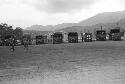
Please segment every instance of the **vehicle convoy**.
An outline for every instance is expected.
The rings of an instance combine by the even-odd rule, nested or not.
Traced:
[[[78,43],[78,33],[76,32],[69,32],[68,35],[68,42],[71,43]]]
[[[53,40],[53,44],[58,44],[63,43],[63,36],[62,32],[55,32],[55,34],[54,32],[52,36]]]
[[[92,42],[92,33],[85,33],[84,36],[84,41],[87,42]]]
[[[110,32],[109,36],[109,40],[118,41],[122,40],[121,39],[121,33],[119,28],[117,29],[111,29]]]

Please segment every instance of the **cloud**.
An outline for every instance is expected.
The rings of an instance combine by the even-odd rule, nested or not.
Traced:
[[[52,13],[62,13],[75,11],[85,9],[89,7],[94,3],[100,0],[34,0],[36,1],[30,0],[24,0],[26,1],[23,0],[24,3],[29,3],[31,5],[35,6],[38,10],[47,12]]]
[[[19,4],[23,5],[21,4],[29,5],[33,7],[34,7],[40,11],[43,11],[49,13],[65,13],[74,11],[78,11],[80,10],[89,8],[91,5],[101,0],[0,0],[0,5],[4,5],[9,4],[13,5],[15,4]]]
[[[18,3],[18,0],[0,0],[0,6],[3,5],[11,4],[15,4]]]

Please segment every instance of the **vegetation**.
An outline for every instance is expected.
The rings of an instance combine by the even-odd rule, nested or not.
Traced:
[[[13,26],[9,25],[6,23],[1,23],[0,26],[0,36],[2,39],[6,39],[4,38],[9,35],[13,35],[15,38],[20,40],[22,38],[23,34],[22,28],[18,27],[15,28],[17,29],[13,29]]]

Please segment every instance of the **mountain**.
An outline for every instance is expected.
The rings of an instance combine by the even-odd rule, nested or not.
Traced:
[[[92,17],[78,23],[77,25],[82,26],[90,26],[102,23],[104,24],[107,23],[113,23],[118,21],[122,19],[125,19],[125,11],[120,11],[116,12],[106,12],[98,14]]]
[[[117,12],[107,12],[101,13],[87,19],[77,23],[66,23],[55,25],[49,25],[45,26],[39,25],[34,25],[30,27],[27,27],[26,30],[30,30],[45,31],[55,31],[62,30],[64,29],[68,31],[72,29],[70,28],[73,28],[72,31],[80,31],[84,29],[90,29],[94,27],[97,27],[97,25],[104,24],[102,25],[106,24],[110,25],[109,24],[111,25],[111,23],[115,23],[119,21],[123,22],[124,23],[123,21],[125,20],[125,11],[119,11]]]
[[[116,22],[110,23],[102,23],[90,26],[76,26],[68,27],[61,29],[55,31],[59,31],[72,32],[79,32],[77,33],[86,32],[91,32],[92,33],[96,30],[100,30],[102,25],[102,29],[107,31],[108,34],[110,30],[111,29],[115,28],[120,27],[121,31],[124,32],[125,30],[125,19],[123,19]]]
[[[55,30],[62,29],[68,27],[76,26],[78,24],[76,23],[62,23],[64,24],[59,24],[54,26]]]
[[[43,31],[50,31],[51,29],[51,31],[55,30],[53,26],[51,25],[44,26],[40,25],[33,25],[30,27],[28,27],[24,30],[30,30]]]
[[[68,27],[61,29],[56,30],[56,31],[60,31],[71,32],[82,32],[86,30],[84,29],[91,29],[91,27],[87,26],[71,26],[73,27]]]
[[[30,27],[28,27],[24,30],[30,30],[43,31],[53,31],[57,29],[62,29],[70,26],[74,26],[76,24],[74,23],[62,23],[64,24],[52,25],[43,26],[41,25],[33,25]]]

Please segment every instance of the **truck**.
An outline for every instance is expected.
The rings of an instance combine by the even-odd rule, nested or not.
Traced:
[[[56,33],[53,33],[52,37],[53,41],[53,44],[58,44],[63,43],[63,36],[62,32],[55,32]]]
[[[35,40],[36,38],[36,45],[43,44],[44,44],[44,39],[43,35],[40,35],[36,36]]]
[[[96,33],[96,40],[99,41],[106,41],[106,30],[104,30],[100,29],[102,30],[97,30]]]
[[[84,41],[87,42],[92,42],[92,33],[85,33],[84,36]]]
[[[68,42],[71,43],[78,43],[78,33],[76,32],[68,32]]]
[[[109,35],[109,40],[118,41],[122,40],[121,39],[121,34],[120,29],[111,29]]]

